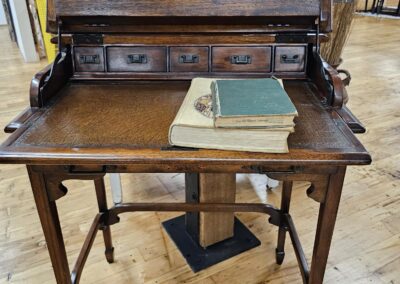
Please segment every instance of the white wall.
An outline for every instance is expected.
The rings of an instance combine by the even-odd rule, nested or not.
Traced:
[[[17,39],[20,50],[24,58],[25,62],[36,62],[40,60],[36,50],[29,17],[27,5],[25,0],[14,0],[9,2]]]
[[[3,6],[0,0],[0,25],[6,25],[7,23],[4,11]]]

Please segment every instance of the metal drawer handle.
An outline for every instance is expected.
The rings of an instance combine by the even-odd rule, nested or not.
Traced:
[[[97,53],[96,55],[81,55],[79,56],[79,60],[80,64],[100,64],[100,57]]]
[[[179,59],[179,63],[198,63],[199,61],[199,56],[197,55],[191,54],[187,54],[189,55],[180,55]]]
[[[145,54],[132,54],[128,55],[128,64],[132,64],[136,63],[139,64],[143,64],[147,63],[147,55]]]
[[[281,63],[286,64],[293,64],[300,63],[300,55],[298,54],[293,55],[289,55],[283,54],[285,55],[281,55],[280,60]]]
[[[252,58],[250,55],[234,55],[230,57],[231,61],[231,64],[251,64]]]

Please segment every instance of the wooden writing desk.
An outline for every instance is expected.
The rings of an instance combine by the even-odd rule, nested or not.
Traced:
[[[163,10],[149,10],[158,1],[135,1],[140,9],[132,10],[104,1],[103,5],[110,5],[109,15],[104,15],[87,1],[56,1],[57,22],[49,22],[49,30],[58,26],[60,52],[51,68],[46,69],[36,75],[31,86],[31,107],[6,127],[6,132],[14,132],[0,148],[0,163],[26,163],[36,203],[56,277],[58,283],[77,283],[98,230],[103,230],[106,258],[111,263],[114,259],[110,226],[118,222],[118,215],[126,212],[143,211],[224,212],[257,212],[269,215],[269,222],[279,227],[276,257],[279,264],[283,262],[285,235],[289,232],[305,283],[322,283],[347,165],[365,165],[371,162],[370,156],[352,133],[364,130],[358,121],[343,104],[346,92],[337,72],[324,62],[318,54],[319,42],[327,38],[318,33],[330,30],[330,1],[300,1],[296,7],[287,6],[290,1],[271,1],[262,10],[253,9],[256,1],[248,1],[248,8],[228,0],[224,9],[214,2],[215,13],[208,18],[203,9],[186,10],[175,3],[163,15]],[[267,77],[272,75],[284,78],[285,88],[299,112],[295,132],[289,136],[289,154],[273,154],[178,148],[168,145],[168,129],[189,87],[190,79],[197,76],[226,77]],[[227,179],[237,173],[261,173],[284,182],[281,209],[265,204],[239,204],[219,198],[220,202],[174,203],[123,203],[107,208],[103,178],[106,173],[187,173],[187,186],[194,177],[198,182],[198,175],[224,173]],[[55,202],[68,193],[62,181],[70,179],[94,180],[99,209],[75,266],[71,277]],[[308,196],[321,204],[310,270],[289,212],[292,181],[310,181],[311,185],[307,192]],[[245,55],[253,59],[245,62],[232,60],[233,55]],[[193,13],[192,18],[182,19],[178,13]],[[187,55],[191,62],[180,61],[176,59]],[[201,5],[196,1],[186,1],[184,5]],[[236,25],[230,25],[229,10]],[[170,12],[172,23],[165,24]],[[241,18],[240,13],[248,14],[249,18]],[[276,24],[284,19],[288,25]],[[193,55],[200,56],[201,60],[195,61]],[[49,11],[55,11],[51,1]],[[204,26],[204,16],[210,23]],[[272,25],[262,24],[267,19]],[[145,24],[138,28],[138,21]],[[49,20],[56,18],[51,14]]]

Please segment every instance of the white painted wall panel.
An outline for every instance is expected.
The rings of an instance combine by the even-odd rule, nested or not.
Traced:
[[[4,10],[1,1],[0,2],[0,25],[7,25],[7,23]]]
[[[36,62],[40,60],[37,52],[35,47],[34,40],[31,27],[30,22],[27,5],[25,0],[13,0],[9,2],[10,4],[10,8],[13,19],[18,45],[23,56],[26,62]]]

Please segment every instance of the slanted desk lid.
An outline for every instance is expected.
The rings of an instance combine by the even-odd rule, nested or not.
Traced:
[[[270,18],[287,18],[293,17],[300,18],[305,17],[312,18],[321,17],[321,22],[330,22],[331,0],[184,0],[113,0],[48,0],[48,27],[50,32],[56,32],[57,28],[57,19],[73,21],[77,22],[85,18],[111,19],[116,17],[125,19],[138,18],[179,18],[202,17],[247,17]],[[321,26],[323,26],[330,28],[330,23]]]

